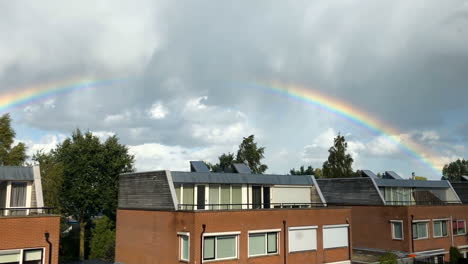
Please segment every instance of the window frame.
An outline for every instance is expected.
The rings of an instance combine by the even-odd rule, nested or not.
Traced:
[[[0,251],[1,252],[11,251],[11,252],[15,251],[19,251],[20,256],[19,263],[19,264],[23,264],[24,263],[25,251],[34,250],[41,250],[41,264],[45,264],[46,258],[46,254],[45,256],[46,250],[46,248],[44,247],[34,247],[32,248],[21,248],[1,250]]]
[[[179,238],[179,260],[185,262],[190,262],[190,233],[186,232],[178,232],[177,234]],[[183,239],[185,236],[188,240],[188,254],[187,259],[184,259],[183,256]]]
[[[443,219],[434,219],[432,220],[433,234],[433,238],[444,238],[449,236],[448,228],[448,224],[450,220],[449,218],[445,218]],[[435,226],[436,222],[446,222],[446,234],[444,237],[443,233],[442,225],[443,226],[441,223],[441,236],[436,236],[436,234],[435,230],[436,230]]]
[[[466,220],[464,219],[456,219],[452,220],[452,232],[453,236],[462,236],[467,234]],[[464,232],[462,233],[454,233],[454,229],[453,226],[454,222],[457,222],[457,226],[458,226],[458,222],[464,222]],[[458,227],[457,230],[458,232]]]
[[[270,229],[266,230],[258,230],[248,231],[248,246],[247,244],[248,252],[248,258],[259,257],[264,256],[275,255],[279,255],[280,253],[280,237],[281,229]],[[262,234],[264,235],[265,251],[265,253],[261,254],[251,255],[250,252],[250,235],[259,235]],[[268,234],[276,234],[276,252],[268,252]]]
[[[202,250],[201,255],[202,253],[202,263],[220,261],[226,260],[239,259],[239,235],[241,234],[240,230],[235,232],[231,232],[213,233],[204,233],[203,235]],[[218,238],[221,237],[234,237],[235,239],[235,255],[234,257],[220,258],[217,257],[218,251],[217,253],[217,248]],[[207,238],[208,237],[214,237],[214,258],[207,259],[206,260],[204,255],[205,249],[205,238]]]
[[[390,220],[391,225],[392,239],[392,240],[396,240],[403,241],[404,239],[404,229],[403,220]],[[401,238],[397,238],[395,235],[395,223],[397,223],[401,224]]]
[[[412,227],[411,225],[412,231],[412,239],[415,240],[420,240],[429,239],[429,220],[413,220],[412,223]],[[421,223],[425,223],[426,232],[426,236],[424,237],[415,237],[415,233],[413,227],[414,225],[419,226],[417,225]],[[417,231],[416,234],[418,233]]]

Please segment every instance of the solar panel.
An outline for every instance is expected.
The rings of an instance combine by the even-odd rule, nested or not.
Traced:
[[[362,173],[364,177],[374,178],[374,179],[378,178],[376,174],[375,174],[370,170],[362,170]]]
[[[201,161],[190,161],[190,166],[191,172],[211,172],[205,163],[206,162]]]
[[[238,173],[246,174],[250,174],[252,173],[250,169],[246,164],[242,163],[235,163],[231,166],[233,167],[235,172]]]
[[[383,178],[386,179],[404,179],[396,173],[397,172],[391,171],[386,171]]]

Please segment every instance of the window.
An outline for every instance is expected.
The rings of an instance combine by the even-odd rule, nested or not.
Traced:
[[[393,220],[391,221],[392,233],[392,239],[399,240],[403,240],[403,221],[399,220]]]
[[[237,243],[238,235],[237,234],[233,235],[228,235],[212,236],[208,235],[204,237],[203,250],[203,260],[214,260],[233,259],[237,258]]]
[[[275,230],[271,232],[253,232],[249,233],[249,256],[257,256],[273,254],[278,254],[278,234],[279,230]]]
[[[43,249],[39,248],[40,249],[28,249],[6,250],[0,251],[0,263],[3,264],[42,264],[43,262]]]
[[[26,197],[27,183],[25,182],[12,182],[11,185],[11,190],[10,207],[25,207],[26,205]]]
[[[413,201],[412,197],[411,190],[410,188],[390,187],[385,187],[384,190],[384,194],[386,202],[390,205],[408,205],[412,203]]]
[[[308,251],[317,249],[317,226],[305,226],[303,227],[290,227],[288,232],[289,252]]]
[[[324,226],[323,229],[323,246],[325,249],[328,248],[337,248],[348,247],[348,226],[349,225],[346,224],[342,225],[336,225]]]
[[[219,210],[220,209],[241,209],[242,197],[242,190],[241,186],[221,185],[209,185],[209,205],[210,203],[209,209]]]
[[[180,243],[179,241],[180,255],[180,260],[185,261],[189,261],[190,257],[189,259],[190,240],[189,235],[188,233],[179,233],[179,237]]]
[[[456,235],[462,235],[466,234],[466,224],[465,220],[453,220],[453,234]]]
[[[43,250],[41,249],[31,249],[29,250],[24,250],[23,253],[23,260],[22,264],[42,264],[43,256]]]
[[[428,238],[428,222],[426,221],[420,221],[418,222],[413,222],[412,227],[413,235],[413,239],[423,239]]]
[[[448,236],[447,227],[447,220],[434,220],[433,223],[434,232],[433,236],[436,237],[444,237]]]
[[[21,250],[6,250],[4,251],[0,251],[0,263],[5,264],[20,264],[21,259]]]

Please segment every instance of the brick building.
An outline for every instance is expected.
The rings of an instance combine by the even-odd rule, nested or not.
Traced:
[[[117,214],[116,253],[116,262],[128,264],[167,263],[285,263],[350,263],[352,249],[350,236],[351,212],[349,208],[339,207],[327,208],[319,187],[312,176],[269,175],[259,175],[251,174],[249,169],[241,164],[234,165],[232,173],[211,173],[201,162],[191,162],[191,172],[160,171],[125,174],[120,176],[119,207]]]
[[[0,166],[0,263],[15,264],[58,264],[59,237],[60,217],[49,214],[49,209],[44,207],[43,203],[41,181],[39,167],[16,167]]]
[[[392,173],[381,179],[372,174],[366,174],[361,178],[331,179],[321,179],[317,181],[328,204],[343,205],[351,206],[353,223],[352,228],[352,243],[356,252],[382,252],[391,251],[401,258],[412,256],[419,261],[427,263],[440,263],[448,260],[450,246],[457,247],[467,258],[468,242],[466,223],[468,216],[468,206],[463,204],[451,184],[447,181],[419,181],[402,179]]]

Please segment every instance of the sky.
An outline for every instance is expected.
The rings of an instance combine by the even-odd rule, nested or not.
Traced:
[[[162,169],[189,170],[188,160],[216,161],[220,153],[235,152],[243,137],[254,134],[259,145],[265,147],[265,163],[269,166],[268,173],[285,173],[302,165],[320,167],[326,159],[334,137],[339,133],[345,136],[355,169],[371,169],[374,173],[392,170],[407,178],[413,173],[433,179],[440,178],[442,165],[467,155],[468,131],[468,1],[371,1],[214,1],[116,1],[0,1],[0,111],[11,114],[18,141],[27,143],[29,154],[52,149],[77,128],[91,131],[103,140],[111,135],[117,135],[135,157],[137,171]],[[368,115],[393,131],[391,135],[370,130],[363,123],[350,121],[341,115],[306,102],[273,92],[268,86],[273,83],[297,86],[332,98]],[[60,88],[68,80],[115,80],[104,84],[54,94],[12,106],[7,104],[11,94],[38,87]],[[418,147],[415,155],[409,155],[405,149],[407,141]],[[421,161],[420,157],[430,157],[431,166]]]

